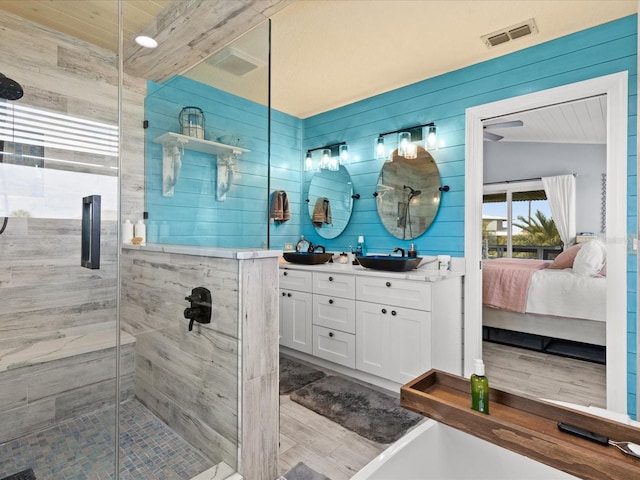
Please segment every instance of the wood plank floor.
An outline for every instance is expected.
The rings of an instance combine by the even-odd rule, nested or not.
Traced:
[[[306,408],[290,400],[288,395],[280,395],[280,438],[279,473],[283,474],[301,461],[311,468],[327,476],[333,480],[347,480],[385,449],[389,445],[373,442]]]
[[[492,343],[483,342],[483,355],[490,386],[520,394],[586,405],[604,407],[606,403],[606,366]],[[310,467],[334,480],[347,480],[385,449],[388,445],[375,443],[290,400],[288,395],[280,395],[280,437],[279,474],[284,473],[301,461]]]
[[[520,394],[541,398],[564,401],[587,406],[591,405],[604,408],[606,404],[606,366],[584,361],[487,342],[483,342],[483,357],[490,386]]]

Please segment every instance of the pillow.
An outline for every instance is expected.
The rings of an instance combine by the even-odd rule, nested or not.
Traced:
[[[606,258],[606,250],[604,245],[598,240],[591,240],[583,245],[576,255],[573,266],[573,270],[577,274],[585,276],[594,276],[599,274],[605,264]]]
[[[573,268],[574,260],[577,254],[580,249],[584,244],[576,244],[561,253],[555,258],[553,262],[548,268],[554,269],[558,269]]]

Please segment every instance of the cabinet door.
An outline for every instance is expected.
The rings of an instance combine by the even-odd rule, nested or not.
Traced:
[[[310,293],[286,290],[280,290],[280,344],[284,346],[310,354],[312,353],[312,296]]]
[[[389,359],[389,308],[383,305],[361,302],[356,302],[356,369],[388,379],[390,366]]]
[[[389,350],[389,379],[403,384],[421,375],[430,369],[432,364],[431,329],[431,313],[403,308],[390,307]]]
[[[426,312],[386,305],[357,302],[356,307],[356,369],[364,371],[400,383],[408,382],[431,368],[431,322],[430,313]]]

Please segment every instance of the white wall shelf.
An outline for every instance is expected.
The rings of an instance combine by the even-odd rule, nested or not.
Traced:
[[[152,142],[161,144],[163,149],[163,196],[173,197],[174,193],[174,187],[179,176],[184,150],[189,150],[213,155],[227,164],[231,162],[241,154],[250,152],[250,150],[241,147],[228,145],[217,142],[192,137],[172,132],[168,132],[160,136],[156,137]]]

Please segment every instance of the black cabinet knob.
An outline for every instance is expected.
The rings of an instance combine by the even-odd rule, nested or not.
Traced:
[[[283,276],[287,276],[288,274],[289,273],[285,271],[284,273],[283,271]]]
[[[333,337],[334,335],[334,333],[333,332],[329,332],[329,337]]]
[[[391,313],[392,316],[396,316],[397,312],[394,310],[392,310]]]
[[[391,287],[391,282],[386,282],[386,287]]]
[[[334,302],[333,299],[329,299],[328,303],[331,304],[335,303]]]
[[[286,294],[285,292],[282,292],[282,295],[283,297],[287,295]]]
[[[384,308],[380,311],[384,314],[388,313],[386,312],[388,311]]]
[[[334,278],[330,276],[328,280],[331,282],[335,279]]]
[[[290,297],[293,295],[290,293],[288,293],[287,296]]]

